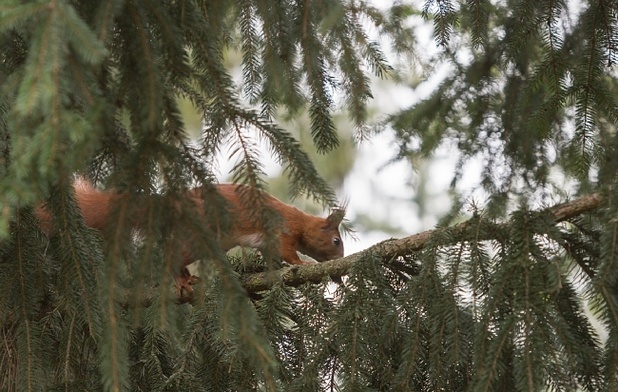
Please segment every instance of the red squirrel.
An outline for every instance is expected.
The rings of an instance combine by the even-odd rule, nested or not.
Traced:
[[[297,208],[284,203],[271,195],[263,193],[265,205],[279,213],[283,219],[281,228],[278,232],[278,248],[281,258],[291,264],[305,264],[296,253],[298,251],[320,262],[343,257],[344,247],[338,228],[344,216],[344,210],[336,210],[325,219],[305,213]],[[260,228],[260,224],[247,218],[252,215],[244,211],[246,207],[241,203],[238,190],[243,185],[229,184],[219,184],[214,187],[228,203],[232,219],[231,230],[220,239],[220,246],[226,251],[236,246],[242,246],[260,249],[264,245],[265,235]],[[109,223],[108,218],[116,202],[126,195],[96,189],[86,180],[79,178],[74,182],[75,200],[81,210],[86,225],[102,231]],[[40,204],[35,210],[43,231],[50,235],[54,232],[50,213]],[[187,194],[194,203],[199,213],[204,215],[203,200],[198,189],[191,189]],[[185,267],[195,261],[190,255],[190,249],[183,258],[181,267]],[[139,227],[141,222],[136,221],[134,226]]]

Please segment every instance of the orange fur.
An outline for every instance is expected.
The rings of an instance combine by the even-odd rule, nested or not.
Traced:
[[[283,219],[282,227],[278,233],[278,247],[281,258],[291,264],[303,264],[296,251],[298,251],[320,262],[342,257],[344,252],[343,244],[338,229],[344,214],[336,211],[327,218],[323,218],[307,214],[295,207],[286,204],[270,195],[263,192],[262,196],[267,207],[277,211]],[[265,235],[262,231],[260,222],[251,221],[249,213],[239,198],[239,185],[233,184],[219,184],[215,187],[230,205],[232,218],[232,229],[228,236],[221,241],[223,249],[228,250],[235,246],[246,246],[260,249],[261,236]],[[203,201],[200,197],[195,200],[198,208]]]
[[[82,212],[85,224],[90,227],[100,230],[105,228],[107,219],[114,202],[121,198],[122,195],[110,192],[106,192],[95,189],[90,182],[82,178],[77,178],[74,184],[75,198],[77,204]],[[35,210],[37,217],[44,232],[48,235],[52,235],[54,231],[51,214],[43,205],[38,205]]]
[[[307,214],[300,210],[284,203],[269,194],[262,193],[266,206],[277,211],[283,218],[282,229],[277,233],[279,253],[282,259],[291,264],[304,264],[296,252],[298,251],[318,261],[325,261],[343,256],[344,250],[338,227],[343,217],[343,211],[336,211],[326,218],[322,218]],[[262,225],[250,219],[251,215],[241,201],[238,192],[240,186],[233,184],[220,184],[215,187],[229,204],[232,221],[232,227],[229,233],[219,240],[222,247],[226,251],[236,246],[246,246],[260,249],[263,244],[265,233],[261,230]],[[109,215],[115,203],[124,195],[96,189],[86,180],[77,179],[74,185],[76,201],[82,212],[86,226],[101,230],[106,227]],[[43,206],[38,206],[35,211],[41,224],[42,229],[50,236],[53,232],[50,213]],[[194,202],[200,214],[204,215],[203,200],[199,189],[189,190],[188,195]],[[182,262],[183,267],[195,261],[188,251]],[[135,226],[139,227],[143,223],[139,218],[135,220]],[[202,218],[208,219],[207,215]],[[190,249],[190,244],[186,245]]]

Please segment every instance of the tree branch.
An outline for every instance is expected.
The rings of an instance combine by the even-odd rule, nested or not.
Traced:
[[[396,258],[421,250],[438,229],[424,231],[417,234],[399,239],[390,239],[372,246],[362,251],[339,259],[308,265],[286,267],[278,270],[245,275],[241,278],[242,284],[248,292],[253,293],[266,290],[280,283],[291,286],[299,286],[305,283],[318,283],[329,277],[340,277],[346,275],[353,264],[362,258],[366,253],[379,254],[385,263]],[[597,208],[603,204],[604,200],[603,196],[597,192],[556,206],[545,209],[550,218],[556,222],[561,222]],[[471,221],[465,221],[450,228],[458,232],[463,232],[471,228]]]

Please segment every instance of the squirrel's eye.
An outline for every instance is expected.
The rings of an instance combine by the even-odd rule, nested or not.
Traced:
[[[339,246],[341,243],[341,239],[337,237],[334,237],[333,239],[333,243],[335,246]]]

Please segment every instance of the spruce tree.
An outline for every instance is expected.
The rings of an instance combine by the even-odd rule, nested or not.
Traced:
[[[280,391],[472,391],[617,390],[618,382],[617,198],[615,189],[618,150],[615,64],[618,35],[615,2],[598,0],[577,4],[555,1],[426,1],[418,6],[403,1],[381,10],[363,1],[78,1],[5,1],[0,3],[0,127],[2,142],[0,186],[0,389],[10,391],[59,390]],[[399,147],[393,158],[413,163],[447,144],[455,147],[460,158],[453,180],[456,205],[435,229],[373,246],[360,253],[317,265],[282,267],[269,256],[227,256],[215,239],[230,224],[225,206],[214,190],[217,154],[229,148],[233,181],[250,186],[245,202],[268,229],[279,222],[261,205],[258,191],[266,186],[259,141],[285,169],[291,195],[312,197],[326,207],[337,206],[336,196],[292,133],[277,118],[309,114],[309,133],[317,152],[328,154],[341,142],[332,117],[342,103],[358,140],[371,136],[366,107],[372,96],[369,77],[398,74],[386,60],[384,45],[404,59],[413,55],[426,73],[447,66],[449,73],[425,100],[389,117],[375,129],[394,134]],[[109,227],[101,233],[86,226],[76,205],[72,184],[78,174],[98,187],[129,195],[116,204]],[[202,261],[199,280],[187,303],[179,303],[172,283],[185,237],[201,238],[192,245]],[[469,161],[482,162],[481,187],[490,200],[483,206],[472,205],[455,191]],[[199,141],[190,141],[177,103],[180,99],[188,99],[204,119]],[[419,18],[432,24],[437,54],[427,59],[409,22]],[[208,222],[200,221],[184,191],[197,185],[203,188]],[[51,212],[56,230],[50,237],[42,231],[34,210],[42,204]],[[241,53],[240,75],[225,67],[230,53]],[[332,277],[345,277],[333,295],[324,295]],[[557,172],[576,185],[562,190],[554,179]],[[138,213],[147,224],[137,233],[131,220]]]

